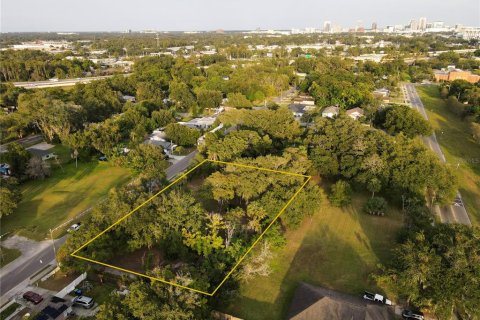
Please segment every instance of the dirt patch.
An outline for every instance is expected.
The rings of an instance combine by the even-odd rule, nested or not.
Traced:
[[[149,248],[142,248],[129,253],[123,254],[119,257],[116,257],[114,261],[110,261],[108,263],[124,269],[131,270],[136,272],[143,273],[147,270],[151,270],[162,265],[165,261],[161,252],[161,251],[155,248],[147,249]]]

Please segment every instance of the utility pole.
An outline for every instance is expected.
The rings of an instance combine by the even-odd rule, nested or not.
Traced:
[[[52,245],[54,253],[54,257],[56,264],[57,262],[57,266],[59,265],[57,259],[56,254],[56,250],[54,241],[53,237],[53,233],[52,229],[49,229],[52,243]]]

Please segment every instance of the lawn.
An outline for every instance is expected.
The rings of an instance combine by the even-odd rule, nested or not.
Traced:
[[[322,209],[311,218],[307,218],[299,229],[287,233],[287,245],[276,253],[272,266],[274,271],[267,277],[259,277],[241,285],[239,298],[230,305],[225,307],[222,311],[245,319],[285,319],[298,282],[303,281],[312,284],[326,287],[353,294],[361,294],[365,289],[381,291],[371,279],[370,275],[377,270],[377,263],[387,263],[391,256],[391,249],[395,243],[396,234],[402,224],[402,214],[391,208],[385,217],[376,217],[367,215],[361,212],[366,196],[356,196],[352,204],[344,209],[330,207],[325,199]]]
[[[4,266],[13,261],[21,255],[21,253],[19,250],[15,249],[6,248],[2,246],[1,248],[0,246],[0,268]]]
[[[69,163],[55,169],[50,177],[43,180],[30,181],[22,185],[22,199],[15,213],[2,218],[2,233],[13,232],[37,240],[45,239],[48,231],[75,216],[93,205],[106,195],[110,189],[129,180],[131,172],[123,168],[114,167],[107,163],[97,161],[88,163],[79,163],[77,169],[74,163]]]
[[[422,100],[427,111],[430,122],[435,131],[442,150],[447,160],[458,173],[461,194],[463,198],[468,213],[473,224],[480,225],[480,146],[474,142],[467,122],[463,121],[460,117],[450,111],[443,99],[440,98],[439,91],[437,86],[419,86],[417,90]]]

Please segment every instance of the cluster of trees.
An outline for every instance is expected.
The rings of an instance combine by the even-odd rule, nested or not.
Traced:
[[[18,203],[22,200],[22,196],[21,192],[18,186],[18,180],[14,178],[7,179],[3,179],[2,183],[0,187],[0,197],[1,201],[0,214],[0,218],[8,215],[13,213],[17,207]]]
[[[35,81],[46,80],[55,77],[59,78],[78,77],[82,77],[88,72],[93,71],[95,67],[94,63],[87,59],[82,60],[76,59],[69,60],[64,58],[70,54],[67,53],[54,55],[46,52],[33,50],[8,50],[0,52],[0,60],[2,61],[0,65],[0,81]]]
[[[354,66],[353,64],[339,58],[334,57],[332,58],[325,58],[319,59],[311,72],[309,72],[306,78],[300,85],[301,90],[310,93],[315,99],[316,105],[323,107],[334,105],[338,105],[346,109],[358,107],[372,103],[374,99],[372,93],[375,86],[373,77],[369,74],[359,74],[355,75],[352,71]]]
[[[454,113],[461,117],[470,124],[471,131],[474,138],[480,144],[480,83],[473,84],[463,80],[455,80],[448,84],[442,84],[440,91],[440,96],[446,100],[447,107]]]
[[[204,182],[192,192],[186,180],[169,192],[160,194],[130,216],[125,223],[120,224],[91,243],[80,254],[101,261],[107,261],[143,248],[161,250],[164,261],[153,269],[146,270],[150,274],[160,274],[164,279],[201,290],[208,291],[213,289],[246,251],[303,183],[304,176],[287,175],[232,165],[221,166],[208,162],[203,169],[191,178],[194,185],[199,180]],[[58,256],[65,270],[85,269],[85,265],[69,256],[70,252],[148,199],[158,189],[152,189],[144,179],[131,184],[111,193],[107,201],[97,206],[93,211],[82,232],[73,234],[61,249]],[[248,279],[265,268],[270,263],[271,249],[285,243],[283,233],[286,228],[297,228],[305,215],[312,215],[320,206],[320,189],[314,185],[308,185],[279,219],[252,258],[232,276],[227,287],[234,286],[238,279]],[[262,156],[255,158],[244,158],[235,160],[245,165],[290,172],[296,174],[304,174],[310,166],[305,149],[286,148],[281,156]],[[160,299],[155,308],[160,313],[166,302]]]
[[[353,183],[357,188],[362,187],[374,194],[383,191],[394,197],[404,194],[414,194],[422,196],[428,196],[435,203],[448,203],[455,195],[455,191],[457,186],[456,177],[450,169],[442,164],[433,153],[429,151],[418,141],[410,139],[402,133],[392,137],[382,131],[366,127],[347,117],[340,117],[335,120],[318,118],[310,129],[305,141],[310,147],[309,157],[318,173],[324,176],[343,179]]]
[[[456,224],[432,224],[428,210],[423,205],[421,201],[410,198],[405,209],[408,219],[398,246],[394,249],[392,262],[383,268],[383,273],[376,278],[378,282],[387,286],[408,303],[420,308],[430,310],[440,319],[450,319],[453,311],[457,312],[462,318],[473,319],[480,317],[478,305],[480,301],[480,293],[478,289],[478,280],[480,276],[480,228]]]
[[[392,135],[396,135],[401,133],[410,138],[413,138],[417,136],[426,136],[432,134],[433,131],[428,121],[424,119],[420,113],[406,105],[392,105],[377,111],[375,115],[374,124],[383,129],[388,133]]]

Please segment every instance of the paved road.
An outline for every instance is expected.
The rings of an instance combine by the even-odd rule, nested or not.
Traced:
[[[437,211],[439,214],[441,222],[448,223],[459,223],[467,225],[472,225],[467,212],[463,204],[463,200],[460,193],[457,190],[456,202],[461,205],[451,205],[438,208]],[[409,83],[403,85],[404,94],[408,102],[428,120],[428,117],[423,104],[418,94],[414,85]],[[447,162],[437,140],[435,133],[433,135],[423,138],[424,142],[431,150],[435,152],[442,162]]]
[[[108,76],[85,77],[81,78],[65,79],[60,79],[56,81],[47,80],[45,81],[18,82],[13,82],[14,87],[22,87],[27,89],[44,88],[55,87],[59,87],[72,86],[78,83],[88,83],[92,81],[113,77],[115,75],[106,75]],[[131,74],[124,74],[125,77]]]
[[[39,134],[35,135],[33,135],[20,139],[7,143],[0,145],[0,153],[3,153],[7,151],[7,146],[12,143],[15,142],[20,144],[26,147],[33,145],[42,141],[43,141],[43,137]]]
[[[179,173],[187,169],[189,166],[192,160],[198,152],[196,149],[195,151],[194,151],[187,155],[182,159],[177,162],[166,169],[166,176],[167,180],[171,180]]]
[[[39,245],[38,251],[31,256],[25,257],[20,257],[0,270],[0,296],[2,296],[16,286],[29,278],[46,267],[48,263],[55,259],[53,248],[51,242],[47,241],[44,245]],[[66,236],[55,240],[55,246],[57,249],[66,241]]]

